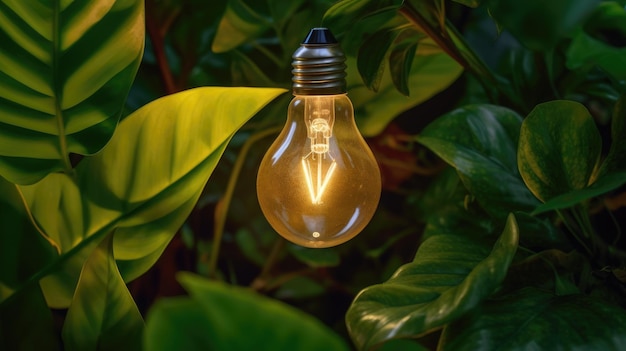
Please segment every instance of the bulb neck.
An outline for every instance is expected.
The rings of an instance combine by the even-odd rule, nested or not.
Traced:
[[[345,54],[332,34],[327,28],[313,28],[309,33],[301,45],[294,53],[292,57],[293,91],[293,95],[328,95],[341,94],[346,92]]]

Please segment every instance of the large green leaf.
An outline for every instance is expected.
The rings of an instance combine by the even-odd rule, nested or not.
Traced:
[[[517,169],[516,158],[516,150],[522,118],[512,110],[492,105],[472,105],[457,109],[437,119],[423,130],[417,140],[457,169],[461,179],[472,195],[474,195],[486,211],[497,218],[503,219],[511,212],[519,210],[531,211],[539,204],[523,182]]]
[[[518,230],[514,216],[510,215],[503,232],[490,253],[488,248],[461,235],[444,234],[432,236],[421,244],[413,262],[399,268],[390,280],[382,284],[369,287],[360,292],[347,312],[346,321],[351,337],[359,349],[370,349],[390,339],[415,337],[442,326],[454,320],[477,305],[497,288],[505,276],[517,248],[518,238]]]
[[[0,174],[12,182],[23,184],[35,183],[49,173],[60,170],[71,172],[68,153],[93,154],[105,145],[113,133],[142,56],[144,41],[143,0],[97,1],[61,1],[9,0],[0,3],[0,40],[2,47],[0,58]]]
[[[271,26],[269,20],[249,7],[243,0],[229,0],[224,14],[219,23],[212,45],[212,50],[217,53],[221,53],[229,51],[255,38],[261,34]]]
[[[542,0],[528,0],[524,1],[512,0],[487,0],[489,12],[499,25],[508,30],[527,47],[538,50],[544,50],[552,48],[578,26],[586,18],[599,2],[599,0],[556,0],[547,2]]]
[[[315,319],[299,310],[245,289],[207,280],[198,276],[183,273],[179,275],[179,280],[192,297],[186,299],[178,298],[158,301],[148,314],[145,338],[145,350],[151,350],[260,350],[348,350],[347,346],[341,338]]]
[[[451,84],[461,74],[462,69],[456,62],[443,52],[429,39],[425,39],[420,42],[411,66],[408,82],[408,89],[412,94],[408,97],[397,91],[389,72],[383,74],[377,94],[368,89],[361,79],[357,69],[356,60],[348,57],[347,64],[347,72],[348,94],[354,105],[358,125],[361,132],[367,136],[373,136],[378,134],[399,114],[425,101]]]
[[[466,350],[552,350],[618,351],[626,349],[626,310],[592,297],[581,295],[556,296],[551,293],[532,288],[527,288],[500,298],[490,300],[459,320],[454,322],[444,329],[439,349],[459,351]]]
[[[36,231],[27,215],[25,208],[15,185],[0,177],[0,235],[0,303],[8,297],[25,281],[32,275],[50,262],[57,256],[57,252],[49,242]],[[13,350],[32,350],[47,349],[54,350],[58,349],[58,342],[51,314],[48,308],[38,285],[32,285],[22,294],[6,301],[0,305],[0,349]]]
[[[572,41],[567,50],[566,63],[569,69],[585,68],[591,65],[596,65],[611,75],[618,80],[626,79],[626,50],[620,42],[626,35],[626,13],[622,5],[611,1],[606,1],[599,4],[591,17],[585,24],[584,28],[580,28],[576,31]]]
[[[85,263],[71,304],[66,317],[62,332],[65,350],[140,350],[143,328],[143,319],[118,270],[113,254],[113,236],[108,234],[91,254]]]
[[[229,88],[207,87],[194,89],[161,98],[143,107],[125,119],[119,126],[112,140],[102,152],[81,162],[76,169],[76,181],[63,174],[52,174],[37,184],[22,187],[27,202],[41,227],[60,246],[61,256],[46,269],[46,274],[58,271],[53,283],[43,285],[49,304],[55,298],[55,307],[66,307],[71,299],[80,268],[97,242],[115,229],[114,253],[124,279],[128,281],[144,273],[158,258],[177,230],[188,216],[231,137],[237,129],[262,107],[285,90],[270,88]]]
[[[623,139],[626,134],[626,95],[622,95],[616,103],[612,117],[611,124],[611,144],[608,155],[602,164],[599,173],[601,176],[607,173],[614,172],[626,171],[626,144]]]
[[[572,101],[559,100],[540,104],[533,109],[524,121],[521,128],[518,149],[518,165],[522,178],[532,193],[544,203],[554,197],[576,190],[582,189],[593,183],[601,152],[601,138],[594,121],[588,110],[582,104]]]

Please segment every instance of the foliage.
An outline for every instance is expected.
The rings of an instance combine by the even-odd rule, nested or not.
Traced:
[[[626,252],[621,230],[625,223],[626,144],[625,17],[623,1],[403,0],[293,0],[145,1],[55,1],[48,3],[14,0],[0,3],[0,186],[0,346],[5,349],[277,349],[348,349],[348,342],[363,350],[563,349],[620,350],[626,343]],[[384,177],[384,191],[377,215],[359,238],[338,247],[321,250],[301,248],[279,239],[262,216],[254,197],[254,174],[271,136],[280,131],[289,97],[291,55],[310,28],[321,25],[331,28],[347,55],[349,96],[354,103],[358,125],[374,150]],[[187,293],[187,297],[154,298]]]

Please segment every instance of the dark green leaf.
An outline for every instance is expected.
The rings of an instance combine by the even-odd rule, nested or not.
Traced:
[[[364,82],[367,87],[375,92],[378,91],[385,68],[385,59],[390,48],[399,33],[398,31],[392,29],[388,30],[384,29],[373,34],[367,38],[359,48],[357,59],[357,67]]]
[[[104,239],[91,254],[86,261],[81,273],[72,302],[69,308],[62,331],[65,350],[127,350],[132,351],[141,349],[141,338],[144,326],[142,317],[118,270],[113,254],[113,235],[108,235]]]
[[[34,284],[24,293],[18,296],[7,303],[0,305],[0,348],[3,350],[13,350],[17,351],[26,350],[61,350],[60,341],[55,328],[51,312],[47,305],[40,288]],[[0,298],[3,294],[3,289],[2,282],[0,282]]]
[[[424,129],[417,140],[457,169],[462,181],[470,192],[490,215],[502,220],[511,212],[519,210],[530,211],[539,204],[524,184],[517,169],[516,158],[516,150],[521,121],[521,117],[511,110],[493,105],[472,105],[455,110],[439,118]]]
[[[585,295],[574,295],[558,296],[533,288],[526,288],[501,298],[488,301],[469,314],[454,322],[444,329],[439,349],[444,350],[521,350],[575,350],[596,351],[623,350],[626,346],[626,312],[621,308]]]
[[[346,315],[346,321],[351,337],[359,349],[367,350],[390,339],[415,337],[451,322],[473,308],[492,293],[504,278],[513,257],[517,249],[518,235],[517,225],[514,216],[510,215],[503,232],[490,253],[488,248],[459,235],[444,234],[433,236],[422,243],[413,262],[399,268],[393,277],[383,284],[371,286],[360,292],[353,302]]]
[[[520,1],[516,0],[488,0],[489,12],[498,24],[509,31],[526,46],[535,50],[546,50],[554,47],[560,39],[564,38],[583,22],[600,1],[598,0],[558,0],[553,1],[533,0]]]
[[[295,258],[311,267],[330,267],[339,265],[340,261],[340,256],[336,249],[332,248],[312,249],[294,245],[289,245],[289,251]]]
[[[292,279],[291,279],[280,286],[274,295],[274,297],[281,300],[288,299],[301,299],[317,297],[325,292],[325,288],[318,282],[310,278],[303,276],[298,276]]]
[[[391,77],[395,87],[398,91],[407,96],[410,96],[409,83],[410,72],[418,45],[418,40],[423,34],[420,33],[411,28],[409,28],[400,32],[389,55],[389,64]]]
[[[462,4],[469,7],[475,8],[479,6],[483,0],[452,0],[458,3]]]
[[[618,80],[622,80],[626,79],[626,49],[624,46],[624,40],[626,37],[626,13],[623,6],[615,2],[604,1],[600,3],[587,22],[584,27],[577,30],[569,47],[568,46],[566,63],[569,69],[585,68],[590,65],[596,65],[611,75]]]
[[[624,137],[626,134],[626,95],[623,95],[616,103],[612,117],[611,124],[611,144],[609,152],[601,167],[599,174],[602,175],[609,172],[615,172],[626,171],[626,144],[624,141]]]
[[[144,41],[143,1],[99,1],[47,2],[13,0],[0,2],[0,40],[3,54],[0,58],[0,174],[14,183],[30,184],[42,179],[46,174],[60,170],[70,171],[69,153],[93,154],[105,145],[113,133],[142,56]]]
[[[318,321],[299,310],[242,288],[211,281],[191,274],[179,274],[179,281],[191,295],[191,299],[176,299],[162,300],[153,307],[148,317],[145,342],[146,350],[234,350],[305,350],[348,350],[347,345],[335,334]]]
[[[571,101],[560,100],[544,103],[536,106],[525,119],[522,125],[518,150],[518,163],[520,172],[524,181],[532,193],[541,201],[545,202],[557,196],[585,188],[594,181],[594,177],[600,157],[601,147],[601,138],[593,119],[588,110],[581,104]]]
[[[591,185],[582,189],[570,191],[570,192],[554,197],[538,207],[532,212],[533,215],[553,210],[557,210],[571,207],[588,199],[596,197],[618,188],[626,183],[626,172],[618,172],[604,175]]]
[[[429,39],[420,41],[409,75],[408,82],[408,88],[412,95],[408,98],[397,91],[389,73],[383,75],[378,92],[374,93],[364,85],[358,72],[355,60],[349,56],[347,62],[347,74],[348,94],[355,107],[355,114],[360,131],[367,136],[373,136],[379,134],[396,116],[426,100],[446,88],[456,80],[462,71],[461,67],[452,59],[444,53]]]

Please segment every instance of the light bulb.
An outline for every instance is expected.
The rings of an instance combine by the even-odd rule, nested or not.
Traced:
[[[346,242],[361,232],[371,219],[377,207],[381,191],[381,181],[379,169],[373,154],[362,137],[355,123],[352,103],[347,96],[345,85],[345,57],[337,42],[326,28],[313,28],[293,57],[293,91],[294,97],[289,106],[286,124],[263,158],[257,175],[257,195],[262,212],[272,227],[284,238],[298,245],[314,248],[330,247]]]

